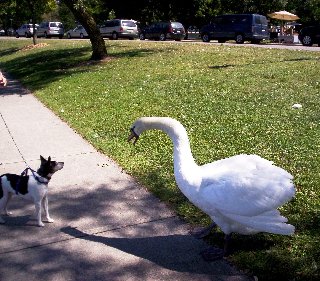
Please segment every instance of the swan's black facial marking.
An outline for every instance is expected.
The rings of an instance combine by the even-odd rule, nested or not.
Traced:
[[[129,143],[132,139],[133,140],[133,144],[136,144],[137,140],[138,142],[139,136],[134,130],[135,127],[133,126],[134,127],[130,128],[130,132],[131,132],[130,136],[128,137],[128,141]]]

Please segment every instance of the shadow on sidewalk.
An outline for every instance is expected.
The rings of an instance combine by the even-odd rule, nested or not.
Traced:
[[[6,87],[0,87],[0,97],[8,95],[17,95],[21,96],[23,95],[30,94],[29,90],[28,90],[22,86],[20,82],[16,80],[12,80],[8,74],[3,72],[4,76],[6,77],[8,82]]]
[[[199,256],[195,248],[201,244],[190,235],[184,235],[178,234],[163,236],[141,237],[110,237],[94,234],[88,234],[72,227],[66,227],[61,229],[62,232],[76,238],[103,244],[129,254],[145,259],[162,267],[174,271],[201,274],[212,274],[212,267]],[[198,248],[199,252],[204,249]],[[214,263],[219,263],[224,261],[218,261]],[[104,250],[108,251],[107,246]]]

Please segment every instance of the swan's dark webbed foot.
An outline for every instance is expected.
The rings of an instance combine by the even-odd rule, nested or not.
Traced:
[[[195,238],[200,239],[201,239],[209,235],[214,228],[216,228],[217,225],[215,223],[211,223],[208,227],[200,228],[201,229],[196,229],[190,232]]]
[[[204,260],[207,261],[213,261],[221,259],[229,254],[229,242],[231,238],[231,234],[227,234],[229,235],[225,235],[225,238],[224,249],[222,249],[215,247],[211,247],[205,250],[200,253]]]

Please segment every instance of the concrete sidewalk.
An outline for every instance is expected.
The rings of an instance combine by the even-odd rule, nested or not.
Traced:
[[[37,227],[35,221],[31,218],[34,208],[33,203],[14,197],[9,206],[14,215],[5,218],[6,224],[0,226],[0,280],[6,281],[61,280],[185,280],[249,280],[249,278],[238,272],[225,261],[204,262],[198,253],[207,247],[205,243],[189,235],[189,227],[161,202],[150,194],[131,177],[126,174],[112,161],[98,152],[15,81],[9,79],[8,87],[0,89],[0,173],[21,173],[26,166],[23,157],[34,170],[38,168],[40,154],[46,157],[51,156],[56,160],[65,162],[64,169],[54,175],[49,185],[49,210],[55,222],[51,224],[45,223],[45,227]]]

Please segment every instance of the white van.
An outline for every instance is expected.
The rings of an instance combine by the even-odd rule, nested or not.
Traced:
[[[100,27],[100,32],[103,37],[106,37],[111,39],[116,40],[119,38],[124,38],[133,39],[138,38],[138,30],[136,22],[132,20],[116,19],[112,20],[109,20],[105,22]]]

